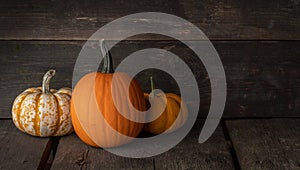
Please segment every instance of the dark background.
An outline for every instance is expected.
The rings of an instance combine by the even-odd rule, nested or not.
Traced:
[[[52,88],[59,88],[65,86],[71,86],[71,81],[74,64],[83,44],[92,34],[102,26],[122,16],[138,12],[156,11],[174,14],[191,22],[197,26],[209,37],[219,54],[223,64],[227,78],[228,94],[224,117],[299,117],[300,90],[299,81],[299,50],[300,26],[299,1],[268,0],[262,1],[258,0],[254,1],[241,0],[217,1],[171,0],[163,1],[125,1],[121,0],[113,1],[60,1],[56,0],[39,2],[33,1],[20,2],[16,0],[0,1],[0,58],[1,68],[0,73],[1,77],[0,88],[0,118],[11,118],[10,110],[13,100],[24,89],[34,86],[40,86],[42,76],[48,69],[53,68],[57,70],[57,74],[52,83]],[[210,88],[209,79],[204,67],[192,51],[178,41],[167,37],[147,34],[132,37],[117,44],[112,50],[115,66],[130,53],[149,47],[166,49],[176,54],[189,64],[196,77],[201,95],[200,117],[205,117],[210,103]],[[167,73],[162,76],[156,71],[148,70],[136,76],[146,93],[150,91],[150,86],[147,79],[150,74],[154,76],[158,88],[171,92],[179,93],[176,83]]]
[[[0,0],[0,164],[0,169],[56,169],[175,169],[299,169],[300,123],[300,49],[300,0],[202,0],[167,0],[163,1],[153,0],[64,0],[52,0],[42,1]],[[164,36],[148,34],[131,37],[118,43],[111,51],[115,67],[128,55],[135,51],[150,47],[166,49],[176,54],[189,64],[197,80],[201,97],[199,119],[186,139],[170,151],[159,156],[145,159],[132,159],[116,156],[103,150],[90,147],[81,142],[75,134],[60,138],[35,138],[20,132],[15,128],[11,120],[11,111],[12,103],[16,96],[28,87],[40,86],[43,74],[52,67],[58,72],[51,84],[52,88],[71,87],[73,68],[77,57],[83,45],[90,36],[102,26],[120,17],[137,12],[162,12],[177,15],[195,24],[208,36],[219,54],[225,70],[227,81],[227,99],[222,121],[212,137],[203,144],[199,144],[197,139],[210,105],[210,85],[206,70],[194,53],[179,41]],[[149,76],[153,75],[158,88],[179,94],[176,82],[167,74],[157,70],[146,70],[136,76],[145,92],[150,92]]]

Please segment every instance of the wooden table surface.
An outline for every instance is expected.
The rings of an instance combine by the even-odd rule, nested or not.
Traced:
[[[94,0],[38,1],[1,0],[0,5],[0,150],[0,169],[173,169],[300,169],[300,54],[300,0],[239,0],[202,1],[194,0],[144,0],[136,1],[130,0],[100,1]],[[11,119],[11,109],[14,98],[26,88],[41,85],[41,79],[44,73],[51,68],[56,69],[57,75],[51,84],[54,89],[66,86],[71,87],[73,68],[79,53],[87,39],[102,26],[118,18],[133,13],[150,11],[173,14],[186,19],[201,29],[209,38],[219,54],[225,70],[227,83],[227,99],[222,121],[209,140],[202,144],[197,143],[197,139],[210,105],[211,88],[208,75],[204,66],[191,50],[181,42],[170,37],[148,34],[134,36],[120,42],[110,50],[114,59],[115,68],[126,56],[136,51],[147,48],[161,48],[176,54],[189,65],[197,81],[201,95],[201,102],[198,120],[190,133],[176,147],[161,155],[144,159],[132,159],[116,156],[102,149],[87,146],[74,134],[58,138],[38,138],[27,135],[17,130]],[[150,92],[150,85],[147,80],[150,74],[157,80],[157,87],[169,92],[180,93],[175,81],[166,73],[156,70],[147,70],[136,76],[145,92]]]
[[[192,130],[178,145],[167,152],[154,157],[137,159],[120,157],[110,153],[100,148],[94,148],[84,144],[74,133],[68,136],[57,138],[40,138],[30,136],[19,131],[13,124],[11,120],[0,120],[0,169],[173,169],[276,169],[300,169],[300,119],[295,119],[285,118],[279,119],[275,118],[273,119],[254,119],[232,120],[222,120],[221,124],[210,138],[209,140],[202,144],[198,144],[198,136],[204,121],[199,119],[195,124]]]

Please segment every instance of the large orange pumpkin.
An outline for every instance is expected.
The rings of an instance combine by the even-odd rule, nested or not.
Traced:
[[[142,90],[138,82],[133,79],[130,83],[131,77],[125,73],[117,72],[119,73],[114,73],[111,56],[108,50],[107,52],[102,40],[101,42],[101,49],[103,54],[105,54],[104,61],[104,65],[101,72],[90,73],[81,78],[74,89],[71,101],[71,114],[74,130],[81,140],[89,145],[96,147],[112,147],[124,144],[129,142],[133,139],[127,137],[135,137],[139,134],[143,127],[142,123],[133,122],[122,115],[116,107],[115,103],[122,106],[122,112],[125,111],[127,115],[134,116],[140,116],[137,111],[145,111],[146,107]],[[124,102],[128,99],[126,95],[127,90],[129,91],[129,100],[136,110],[134,110],[128,106],[128,102]],[[128,89],[126,89],[124,85],[126,83],[130,84]],[[119,95],[113,98],[112,93]],[[112,87],[113,77],[116,81],[113,82],[115,83]],[[104,121],[100,118],[102,113]],[[141,119],[145,120],[142,116]]]
[[[148,110],[148,112],[147,116],[149,116],[152,121],[152,118],[150,117],[154,117],[158,114],[159,110],[163,110],[164,105],[166,107],[165,108],[162,114],[156,119],[155,120],[144,125],[144,131],[149,132],[155,134],[159,134],[164,132],[168,133],[173,131],[179,128],[184,124],[187,119],[188,115],[188,111],[186,106],[184,102],[182,101],[181,97],[175,94],[171,93],[166,93],[164,98],[162,93],[151,93],[151,95],[150,95],[146,93],[144,95],[146,100],[146,104],[150,107],[150,104],[149,100],[151,100],[151,110]],[[153,77],[150,77],[152,92],[154,89],[154,84],[152,78]],[[177,116],[180,115],[180,117]],[[178,121],[175,120],[178,119]]]

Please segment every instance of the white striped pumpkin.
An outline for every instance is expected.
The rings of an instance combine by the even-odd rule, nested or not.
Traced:
[[[44,75],[43,82],[43,86],[35,88],[30,88],[21,93],[15,100],[13,104],[12,111],[12,115],[13,121],[16,127],[22,131],[31,135],[36,136],[46,137],[53,136],[62,136],[71,133],[73,129],[70,116],[70,110],[71,88],[62,88],[59,90],[50,89],[49,84],[50,84],[50,80],[55,74],[55,70],[50,70]]]

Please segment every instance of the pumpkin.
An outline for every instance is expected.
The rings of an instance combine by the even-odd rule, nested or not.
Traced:
[[[147,106],[150,107],[150,102],[148,101],[151,101],[151,109],[148,110],[147,116],[149,116],[149,118],[147,119],[153,120],[153,116],[155,120],[144,125],[144,131],[154,134],[160,134],[164,132],[168,133],[173,131],[181,127],[185,122],[188,116],[188,112],[187,108],[185,104],[182,100],[181,97],[175,94],[171,93],[166,93],[164,98],[162,93],[154,93],[154,88],[155,90],[154,83],[152,77],[150,77],[151,87],[152,91],[151,95],[146,93],[144,94],[146,101]],[[158,110],[164,110],[161,114],[156,120],[154,116],[158,114]],[[177,116],[180,115],[180,117]],[[178,121],[175,120],[178,119]]]
[[[58,90],[52,89],[49,88],[51,78],[55,75],[55,70],[50,70],[43,76],[43,82],[42,87],[33,88],[29,88],[17,96],[13,104],[12,111],[12,115],[13,121],[16,127],[22,131],[31,135],[36,136],[44,137],[55,136],[62,136],[71,133],[73,130],[70,115],[69,104],[71,96],[71,88],[62,88]]]
[[[145,120],[144,119],[138,111],[145,111],[146,107],[143,92],[138,82],[134,78],[130,82],[131,78],[128,74],[121,72],[114,72],[113,67],[111,54],[106,48],[104,44],[104,40],[100,40],[101,51],[104,57],[104,65],[101,72],[94,72],[87,74],[80,79],[74,88],[71,101],[71,116],[75,132],[84,143],[96,147],[115,147],[129,142],[139,134],[143,127],[142,123],[132,121],[123,116],[116,107],[115,103],[118,103],[122,109],[122,113],[124,112],[131,117],[134,116],[140,116],[141,120]],[[126,92],[129,92],[129,100],[133,107],[128,107]],[[125,87],[126,82],[129,86],[129,89]],[[113,92],[118,95],[113,97]],[[113,76],[115,81],[113,83]]]

